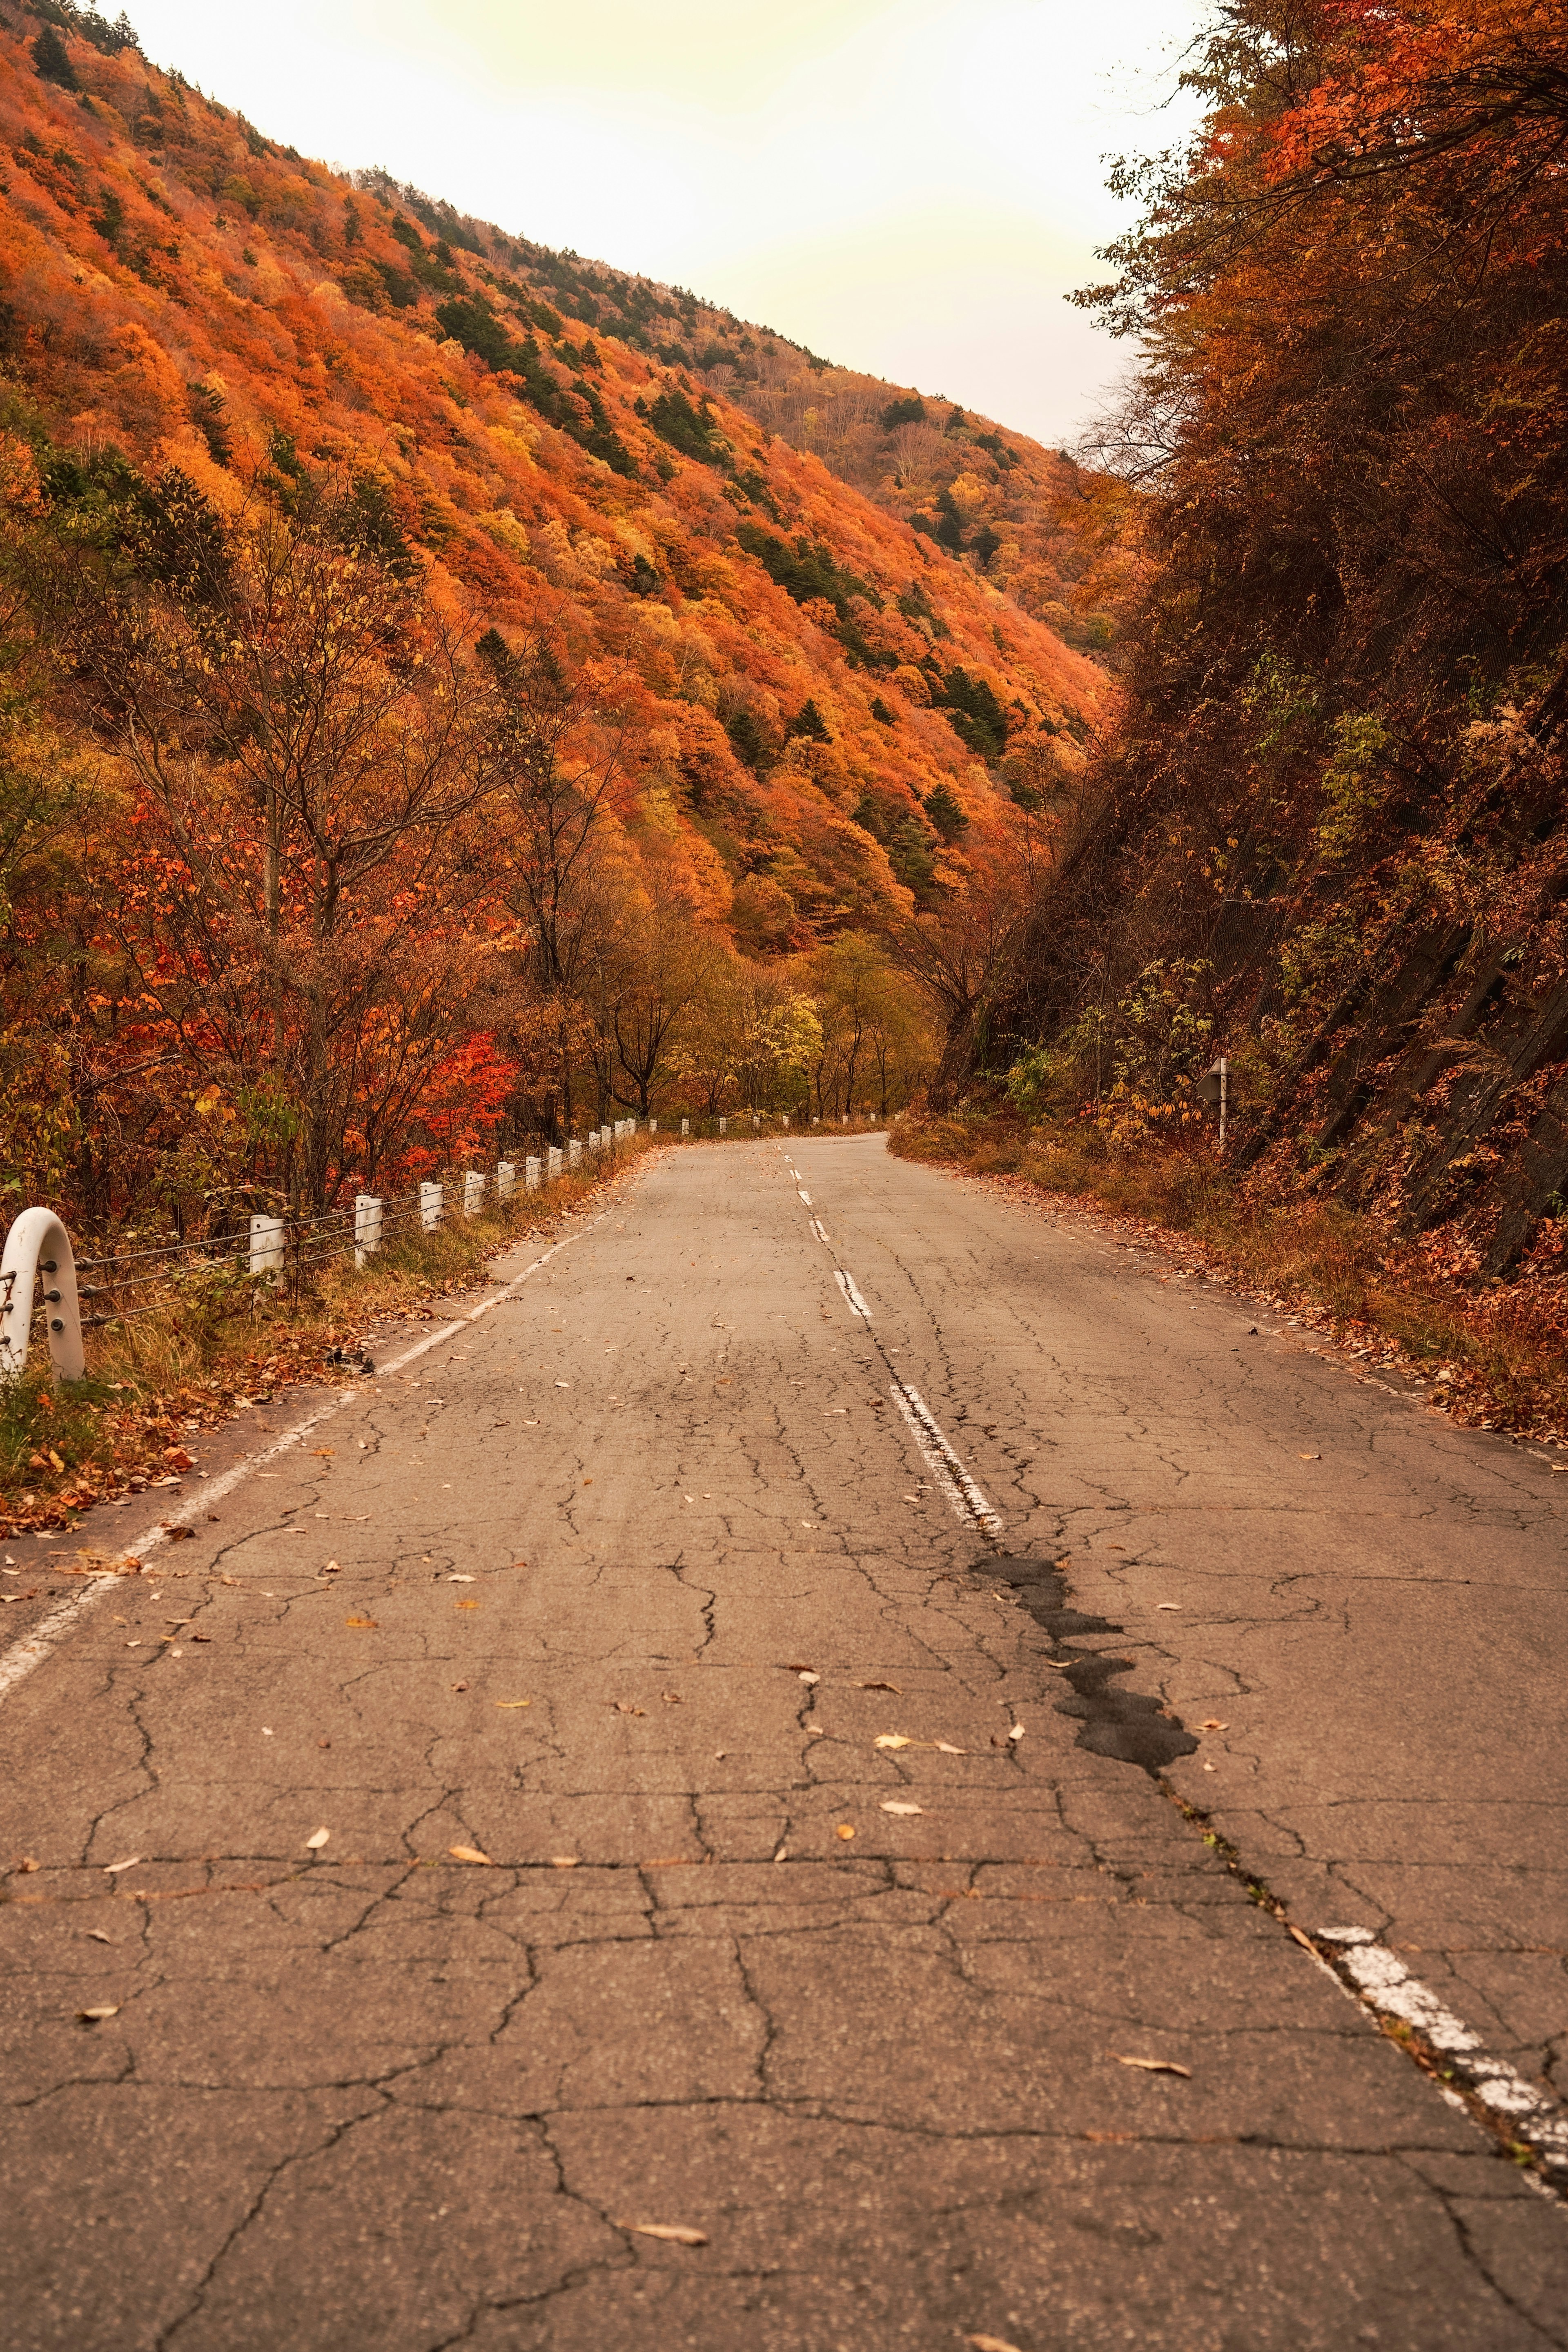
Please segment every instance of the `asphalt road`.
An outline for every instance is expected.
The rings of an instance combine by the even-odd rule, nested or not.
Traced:
[[[1568,2210],[1475,2115],[1500,2105],[1549,2157],[1563,2125],[1568,1482],[1526,1451],[1463,1433],[1113,1236],[888,1157],[872,1138],[674,1150],[650,1162],[485,1317],[370,1382],[231,1489],[186,1480],[174,1509],[195,1531],[37,1632],[1,1696],[0,1857],[37,1864],[4,1881],[3,2327],[8,2352],[426,2352],[458,2344],[488,2352],[928,2352],[971,2344],[1173,2352],[1494,2352],[1568,2344]],[[1382,1990],[1383,2004],[1468,2034],[1446,2089],[1297,1938],[1292,1923]]]

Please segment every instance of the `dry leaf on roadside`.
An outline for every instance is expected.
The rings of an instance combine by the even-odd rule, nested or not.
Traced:
[[[1158,1611],[1180,1612],[1182,1604],[1165,1602],[1155,1605]]]
[[[95,2022],[106,2020],[119,2013],[120,2004],[103,2004],[83,2009],[77,2012],[79,2021],[85,2022]]]
[[[963,1755],[967,1752],[960,1748],[941,1740],[931,1743],[937,1752],[952,1755]]]
[[[16,1870],[20,1874],[29,1874],[39,1871],[40,1865],[37,1859],[29,1855],[24,1855],[16,1865]]]
[[[114,1875],[130,1869],[147,1859],[145,1855],[138,1853],[112,1864],[104,1866],[104,1874]]]
[[[479,1609],[481,1605],[479,1601],[471,1599],[463,1599],[453,1604],[456,1611],[471,1611]]]
[[[881,1803],[879,1809],[887,1813],[899,1816],[910,1816],[921,1815],[924,1809],[916,1803],[889,1801]]]
[[[633,2233],[644,2235],[658,2240],[688,2246],[706,2245],[709,2242],[706,2234],[700,2231],[683,2225],[620,2221],[616,2225]]]
[[[352,1616],[344,1620],[346,1628],[357,1630],[377,1630],[378,1621],[365,1617]]]
[[[863,1683],[858,1686],[863,1690],[881,1692],[902,1696],[900,1687],[885,1681],[871,1681]]]
[[[1170,2074],[1185,2079],[1191,2079],[1190,2070],[1173,2062],[1162,2059],[1110,2053],[1118,2063],[1125,2066],[1151,2073]]]
[[[1018,2352],[1018,2348],[1008,2341],[988,2334],[972,2334],[965,2338],[966,2343],[973,2348],[973,2352]]]
[[[308,1850],[319,1851],[328,1843],[331,1833],[329,1828],[321,1827],[310,1836],[305,1843]]]
[[[646,1710],[629,1703],[622,1702],[612,1702],[612,1710],[627,1716],[639,1717],[646,1715]]]
[[[1226,1730],[1230,1727],[1228,1723],[1211,1718],[1204,1721],[1198,1727],[1204,1732],[1215,1732]]]
[[[1025,1727],[1016,1721],[1011,1727],[1007,1735],[1007,1741],[1016,1742],[1021,1740],[1025,1735]]]
[[[579,1857],[575,1855],[552,1855],[550,1859],[552,1866],[563,1869],[578,1866]]]
[[[507,1702],[495,1702],[497,1708],[505,1710],[525,1708],[531,1706],[531,1702],[529,1698]]]
[[[802,1683],[809,1686],[813,1686],[818,1684],[822,1678],[817,1673],[808,1670],[799,1671],[798,1678]]]
[[[908,1737],[895,1734],[878,1735],[872,1743],[876,1748],[894,1750],[900,1749],[914,1744]]]
[[[857,1833],[854,1825],[846,1823],[838,1825],[837,1834],[840,1840],[847,1841],[853,1839]]]
[[[1299,1454],[1298,1458],[1306,1461],[1319,1461],[1322,1458],[1320,1452]]]
[[[490,1866],[496,1866],[489,1856],[475,1847],[461,1845],[452,1845],[448,1850],[451,1856],[462,1862]]]
[[[447,1580],[463,1584],[471,1583],[478,1580],[472,1574],[459,1573],[448,1574]]]

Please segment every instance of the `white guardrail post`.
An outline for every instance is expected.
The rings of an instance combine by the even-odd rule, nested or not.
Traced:
[[[576,1139],[570,1139],[567,1149],[569,1168],[574,1170],[581,1165],[583,1149],[581,1141]]]
[[[463,1211],[465,1217],[471,1218],[480,1213],[487,1180],[482,1173],[476,1171],[466,1171],[463,1178]]]
[[[547,1147],[547,1180],[552,1181],[558,1179],[563,1171],[563,1155],[559,1147]]]
[[[689,1117],[682,1117],[680,1124],[680,1133],[683,1138],[689,1138],[690,1131],[690,1122]]]
[[[253,1276],[264,1273],[280,1274],[284,1271],[285,1255],[285,1225],[282,1217],[257,1214],[250,1218],[248,1271]]]
[[[647,1123],[647,1131],[650,1136],[656,1135],[658,1131],[658,1117],[649,1117]]]
[[[442,1185],[438,1182],[422,1181],[419,1188],[419,1203],[422,1228],[426,1231],[436,1230],[441,1223],[444,1205],[444,1193]]]
[[[539,1157],[526,1156],[524,1163],[524,1191],[534,1192],[540,1190],[542,1178],[542,1162]]]
[[[85,1375],[85,1361],[73,1250],[66,1227],[53,1210],[37,1206],[24,1212],[10,1227],[0,1266],[0,1377],[16,1378],[25,1370],[30,1337],[35,1281],[40,1271],[44,1277],[44,1301],[49,1351],[58,1378],[73,1382]]]
[[[516,1166],[514,1162],[499,1161],[497,1165],[496,1182],[498,1199],[503,1202],[510,1200],[514,1194],[516,1184]]]
[[[382,1244],[384,1203],[381,1197],[362,1193],[355,1196],[354,1233],[356,1266],[363,1266],[367,1257],[376,1252]]]
[[[721,1136],[724,1136],[727,1132],[727,1118],[721,1116],[718,1119],[718,1131]]]

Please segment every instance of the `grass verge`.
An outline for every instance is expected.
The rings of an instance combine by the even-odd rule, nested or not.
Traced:
[[[146,1314],[89,1332],[87,1377],[78,1384],[53,1383],[44,1347],[36,1343],[24,1378],[0,1384],[0,1537],[47,1528],[68,1528],[93,1503],[149,1487],[192,1466],[186,1442],[247,1404],[265,1403],[287,1387],[353,1378],[353,1370],[328,1362],[334,1350],[353,1351],[371,1325],[391,1315],[437,1316],[431,1300],[483,1281],[489,1261],[503,1251],[552,1237],[564,1213],[584,1205],[660,1141],[640,1136],[619,1145],[612,1157],[563,1176],[543,1194],[524,1194],[474,1217],[398,1237],[357,1270],[351,1253],[321,1266],[296,1299],[251,1284],[174,1291]]]
[[[1183,1264],[1222,1276],[1351,1349],[1427,1381],[1429,1400],[1466,1425],[1508,1431],[1543,1444],[1568,1445],[1568,1255],[1550,1233],[1516,1280],[1482,1283],[1423,1246],[1331,1200],[1300,1199],[1235,1178],[1208,1150],[1167,1149],[1117,1158],[1068,1129],[1028,1127],[1015,1114],[991,1109],[937,1119],[902,1118],[893,1126],[889,1149],[908,1160],[957,1168],[1037,1195],[1093,1205],[1159,1243]]]

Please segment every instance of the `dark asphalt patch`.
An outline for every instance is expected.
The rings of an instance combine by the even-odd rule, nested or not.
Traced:
[[[1132,1661],[1102,1654],[1069,1652],[1065,1679],[1075,1695],[1058,1703],[1055,1711],[1080,1722],[1076,1745],[1086,1751],[1137,1766],[1156,1776],[1177,1758],[1197,1752],[1199,1741],[1153,1697],[1110,1686],[1112,1679],[1131,1670]],[[976,1563],[978,1573],[1012,1584],[1026,1609],[1058,1648],[1070,1637],[1119,1633],[1125,1629],[1109,1620],[1068,1608],[1067,1579],[1054,1563],[1029,1559],[1003,1557]]]

